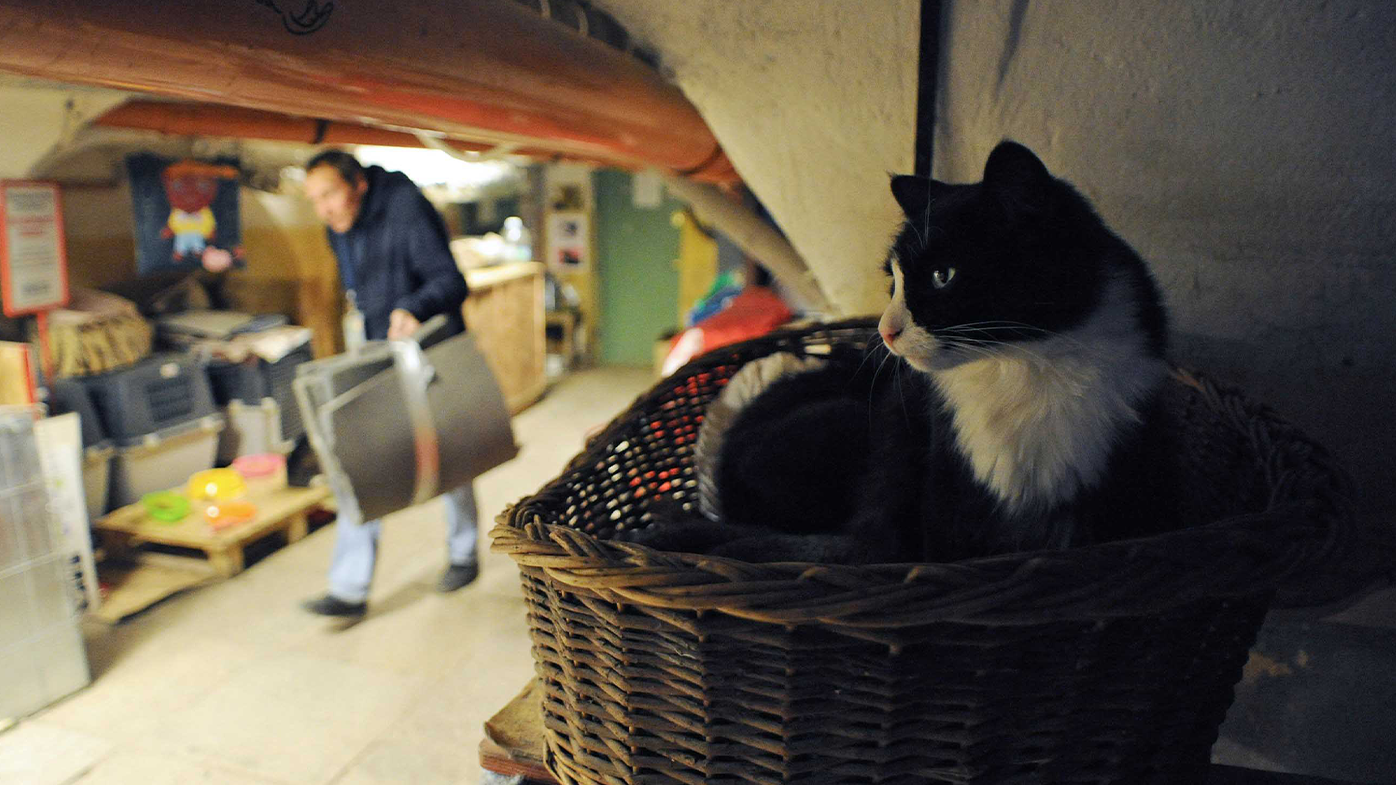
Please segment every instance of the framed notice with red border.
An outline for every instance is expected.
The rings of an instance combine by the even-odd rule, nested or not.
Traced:
[[[59,189],[56,183],[8,180],[0,180],[0,295],[3,299],[3,314],[11,317],[39,313],[65,305],[69,298],[66,246]]]

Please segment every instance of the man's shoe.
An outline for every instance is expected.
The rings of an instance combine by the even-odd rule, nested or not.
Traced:
[[[438,582],[437,591],[444,593],[453,592],[471,583],[477,578],[479,570],[477,561],[463,564],[453,564],[448,567]]]
[[[341,600],[327,593],[326,595],[303,602],[302,607],[306,610],[317,615],[337,617],[356,617],[363,616],[366,611],[366,602],[352,603]]]

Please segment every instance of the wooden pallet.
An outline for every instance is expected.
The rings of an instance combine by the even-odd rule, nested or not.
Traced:
[[[308,533],[307,513],[325,501],[331,494],[326,486],[306,488],[286,488],[252,493],[245,499],[256,505],[259,514],[250,521],[214,531],[197,509],[178,522],[167,523],[151,519],[139,503],[120,508],[94,522],[94,528],[102,535],[104,547],[115,556],[141,543],[157,543],[205,552],[213,570],[220,576],[230,577],[244,570],[244,547],[274,532],[283,532],[288,543],[300,540]]]

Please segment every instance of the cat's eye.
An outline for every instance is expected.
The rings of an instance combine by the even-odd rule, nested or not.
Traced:
[[[956,272],[956,268],[952,267],[934,269],[932,277],[935,288],[940,289],[945,288],[954,279]]]

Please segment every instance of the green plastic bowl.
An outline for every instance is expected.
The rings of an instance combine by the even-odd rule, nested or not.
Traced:
[[[143,495],[141,501],[149,517],[158,521],[169,523],[175,523],[187,516],[191,508],[190,500],[183,495],[173,491],[157,491]]]

